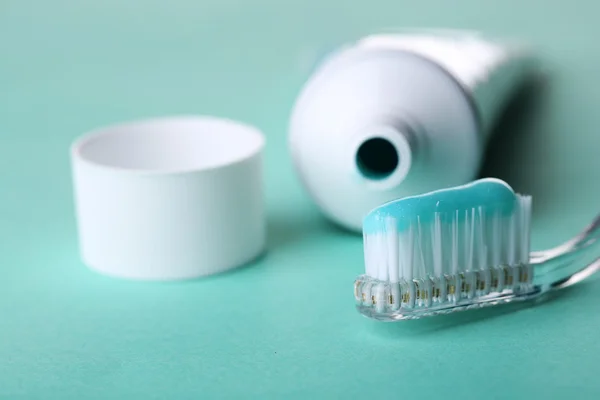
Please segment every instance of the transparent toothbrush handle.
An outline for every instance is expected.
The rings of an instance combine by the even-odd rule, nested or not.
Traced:
[[[539,286],[545,291],[564,288],[585,279],[600,269],[600,258],[597,249],[600,242],[600,213],[585,229],[576,236],[560,245],[549,249],[530,253],[530,264],[534,269],[534,284]]]

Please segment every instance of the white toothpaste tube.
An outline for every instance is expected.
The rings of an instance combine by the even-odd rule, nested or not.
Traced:
[[[390,200],[466,183],[476,178],[490,134],[502,111],[535,70],[535,61],[529,49],[520,43],[509,43],[487,38],[477,33],[458,31],[412,31],[367,36],[335,51],[318,66],[298,96],[290,121],[289,144],[296,169],[306,189],[326,216],[341,226],[354,231],[360,231],[363,217],[373,208]]]

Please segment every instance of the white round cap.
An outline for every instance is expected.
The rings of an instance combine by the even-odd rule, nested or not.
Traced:
[[[266,234],[263,199],[262,152],[265,141],[261,132],[253,127],[232,121],[202,116],[183,116],[143,120],[98,129],[76,140],[71,149],[75,202],[81,254],[85,265],[99,272],[116,277],[145,280],[172,280],[193,278],[223,272],[250,262],[264,251]]]

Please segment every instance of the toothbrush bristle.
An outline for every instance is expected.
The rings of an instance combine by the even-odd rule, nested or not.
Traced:
[[[362,282],[356,290],[357,301],[363,306],[373,307],[381,312],[402,309],[428,308],[446,304],[456,304],[462,300],[481,298],[490,294],[518,290],[531,284],[533,272],[529,264],[531,209],[531,196],[515,195],[515,207],[508,213],[484,205],[450,212],[437,212],[431,216],[417,216],[409,220],[403,220],[402,230],[394,216],[384,217],[378,230],[364,234],[365,274],[368,282]]]

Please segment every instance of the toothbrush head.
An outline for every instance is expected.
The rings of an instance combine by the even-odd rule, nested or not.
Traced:
[[[445,189],[392,201],[372,210],[363,221],[365,273],[355,280],[354,296],[360,313],[372,318],[387,321],[418,318],[526,298],[534,294],[533,269],[529,263],[531,206],[531,196],[517,194],[502,180],[487,178],[457,187]]]

